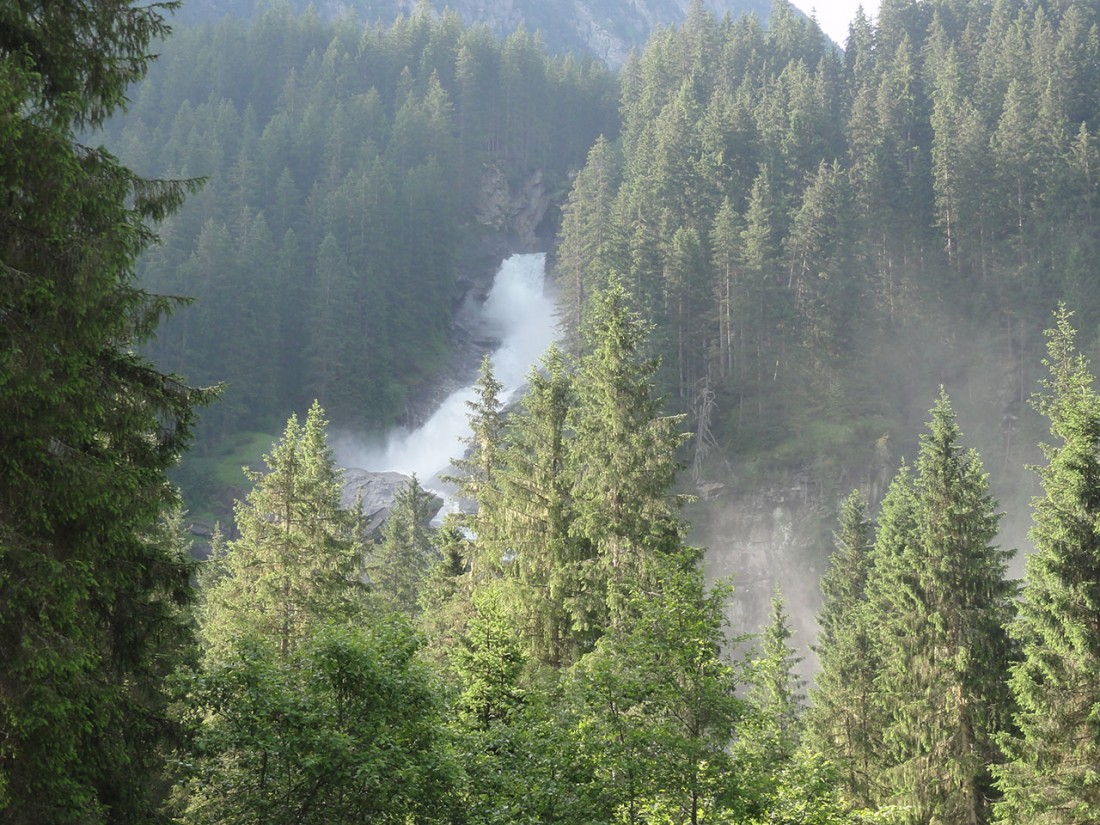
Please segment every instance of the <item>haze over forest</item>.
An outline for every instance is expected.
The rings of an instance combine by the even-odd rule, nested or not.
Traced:
[[[1095,770],[1100,746],[1100,404],[1090,367],[1100,345],[1099,250],[1100,10],[1078,0],[883,0],[875,21],[857,17],[842,50],[784,0],[769,9],[675,2],[492,4],[441,11],[426,3],[219,8],[191,0],[165,29],[157,7],[31,3],[0,14],[0,644],[0,818],[7,822],[888,823],[1100,822]],[[469,436],[439,457],[467,510],[433,523],[439,500],[414,477],[370,527],[336,460],[335,440],[369,443],[426,420],[446,388],[467,381]],[[512,253],[544,253],[562,330],[513,406],[467,317]]]

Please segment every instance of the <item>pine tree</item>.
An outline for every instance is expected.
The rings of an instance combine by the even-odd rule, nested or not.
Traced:
[[[496,379],[490,357],[485,355],[474,388],[474,397],[466,402],[471,434],[463,440],[469,449],[464,457],[451,460],[457,474],[443,479],[457,485],[460,497],[476,502],[478,512],[464,521],[476,536],[469,559],[471,574],[475,583],[499,573],[504,560],[500,538],[502,514],[499,504],[503,419],[502,384]]]
[[[560,307],[565,328],[570,335],[577,336],[593,290],[604,288],[609,271],[620,266],[616,225],[613,212],[614,197],[619,183],[621,161],[613,144],[601,136],[589,152],[585,166],[577,175],[563,211],[560,250],[555,274],[561,287]]]
[[[694,402],[701,378],[705,375],[704,356],[713,335],[705,308],[709,298],[706,260],[702,241],[695,229],[681,226],[674,233],[665,258],[663,275],[667,316],[671,341],[670,360],[676,369],[676,377],[673,383],[679,397]]]
[[[581,756],[592,762],[601,793],[599,800],[611,810],[597,820],[627,823],[670,822],[743,821],[735,816],[741,805],[747,770],[728,747],[740,722],[747,714],[745,699],[735,696],[739,673],[721,651],[740,640],[727,637],[722,610],[730,591],[725,585],[706,588],[698,551],[684,546],[679,552],[664,555],[653,564],[660,570],[656,587],[636,579],[627,598],[633,621],[614,624],[568,674],[565,693],[576,713],[575,741]]]
[[[749,701],[754,707],[754,716],[749,723],[752,734],[743,738],[753,740],[747,746],[764,766],[774,769],[793,757],[800,740],[803,696],[800,692],[803,682],[794,671],[800,659],[789,643],[792,635],[790,622],[778,585],[771,598],[769,621],[761,634],[759,651],[751,660]]]
[[[734,210],[730,200],[725,198],[714,218],[710,239],[714,309],[711,316],[717,318],[717,350],[718,372],[721,377],[738,375],[743,343],[744,321],[742,292],[744,288],[738,253],[740,236],[739,218]]]
[[[247,472],[255,487],[234,509],[239,538],[227,543],[222,572],[206,593],[199,627],[207,658],[211,662],[232,653],[242,637],[274,646],[284,658],[298,648],[317,627],[331,620],[346,619],[360,612],[363,587],[359,577],[363,558],[358,512],[341,507],[341,479],[326,441],[327,422],[319,404],[314,401],[303,428],[293,415],[270,455],[264,456],[267,473]]]
[[[790,326],[789,312],[786,308],[786,297],[781,289],[779,263],[779,234],[780,211],[773,191],[770,171],[763,167],[754,182],[745,215],[741,239],[741,262],[745,288],[741,310],[747,330],[748,356],[755,370],[746,378],[754,380],[757,385],[777,376],[785,355],[780,338],[781,330]]]
[[[837,765],[843,786],[849,798],[861,805],[869,805],[874,797],[871,789],[876,784],[875,751],[880,741],[880,709],[875,700],[875,678],[878,658],[874,630],[868,621],[866,606],[866,584],[871,569],[874,538],[865,500],[856,490],[841,504],[839,529],[834,535],[835,546],[829,569],[820,581],[825,600],[817,617],[821,630],[816,647],[820,665],[809,693],[810,705],[806,713],[806,739]]]
[[[585,560],[584,589],[597,600],[595,615],[573,617],[577,628],[599,628],[624,617],[622,596],[653,574],[648,564],[656,555],[679,548],[682,526],[676,513],[676,500],[669,494],[677,467],[675,450],[685,437],[675,430],[680,418],[663,416],[653,385],[658,363],[644,357],[646,326],[628,308],[628,293],[616,279],[596,297],[585,334],[589,352],[581,359],[574,382],[578,399],[569,422],[575,434],[568,449],[574,479],[573,493],[574,509],[573,536],[589,544],[591,555]]]
[[[794,216],[786,244],[788,287],[793,293],[793,301],[800,328],[798,336],[810,360],[812,379],[823,395],[829,384],[821,385],[835,375],[836,366],[847,352],[858,294],[852,274],[851,243],[845,217],[851,212],[848,194],[837,165],[827,165],[822,162],[804,190],[802,203]]]
[[[350,263],[335,236],[330,232],[325,237],[316,253],[314,288],[310,310],[309,325],[312,331],[308,355],[311,367],[309,376],[318,398],[328,406],[335,399],[342,399],[341,375],[356,361],[355,351],[361,344],[360,331],[355,321],[357,310],[355,279]]]
[[[467,560],[469,540],[463,530],[455,513],[448,513],[434,535],[438,552],[428,571],[427,579],[420,591],[419,605],[421,612],[419,625],[429,638],[429,644],[435,641],[432,629],[438,628],[444,633],[462,630],[461,622],[449,620],[446,616],[447,609],[460,593],[462,580],[469,571]],[[442,649],[453,645],[442,644]]]
[[[525,657],[503,607],[499,584],[493,583],[476,591],[473,598],[474,613],[454,655],[454,661],[461,691],[456,703],[459,713],[466,717],[471,725],[485,731],[495,722],[507,722],[523,705],[524,691],[520,684],[520,677],[525,661]]]
[[[877,682],[879,701],[886,714],[884,738],[891,760],[884,777],[886,797],[911,807],[914,821],[988,822],[992,785],[989,767],[1001,758],[994,738],[1007,727],[1011,704],[1002,676],[1012,656],[1004,625],[1011,616],[1015,585],[1005,579],[1007,553],[992,545],[999,519],[978,454],[958,445],[959,431],[947,396],[942,394],[932,411],[930,433],[922,437],[915,479],[898,487],[889,520],[885,510],[875,551],[877,559],[870,584],[872,620],[880,630],[881,662]]]
[[[1008,761],[996,772],[1003,798],[996,811],[1004,822],[1085,823],[1100,819],[1100,788],[1094,780],[1100,744],[1097,720],[1100,698],[1096,675],[1100,668],[1100,636],[1095,619],[1100,612],[1100,532],[1098,528],[1100,469],[1100,405],[1087,359],[1076,348],[1070,313],[1061,305],[1055,316],[1056,326],[1047,332],[1047,356],[1044,363],[1051,372],[1034,404],[1049,420],[1055,444],[1043,446],[1047,464],[1038,470],[1044,495],[1036,500],[1031,538],[1037,551],[1028,558],[1022,599],[1012,633],[1022,646],[1022,659],[1012,668],[1011,687],[1019,709],[1013,718],[1019,733],[1003,739]]]
[[[434,543],[434,531],[429,523],[439,507],[439,499],[421,486],[415,475],[396,493],[395,501],[383,529],[382,541],[372,552],[367,568],[372,590],[383,598],[385,603],[410,617],[415,617],[419,612],[419,596],[433,562],[439,555]]]
[[[189,600],[189,562],[166,543],[158,523],[179,497],[164,475],[190,441],[194,407],[210,397],[155,369],[136,350],[153,336],[160,320],[179,302],[149,294],[135,284],[136,261],[155,238],[150,225],[175,211],[190,185],[142,178],[87,139],[125,103],[128,85],[144,77],[157,41],[169,31],[163,14],[176,4],[134,6],[127,2],[67,4],[32,2],[5,5],[0,18],[0,342],[0,631],[0,818],[9,823],[146,822],[156,819],[153,787],[161,766],[161,747],[169,730],[161,684],[189,637],[179,608]]]
[[[240,538],[225,543],[216,537],[212,559],[202,579],[204,599],[197,617],[204,654],[197,670],[180,673],[185,692],[182,713],[194,746],[180,757],[182,775],[175,794],[176,812],[186,821],[208,825],[264,821],[316,823],[351,822],[451,821],[455,768],[443,736],[440,698],[418,656],[419,640],[409,622],[389,612],[380,620],[369,615],[361,573],[363,551],[359,513],[341,507],[341,479],[327,444],[324,411],[314,401],[303,427],[293,415],[266,461],[268,473],[249,473],[256,486],[235,509]]]
[[[512,566],[517,591],[510,597],[527,645],[529,659],[557,668],[569,666],[591,645],[593,634],[575,628],[571,615],[573,602],[584,598],[578,575],[584,553],[584,543],[569,533],[573,519],[571,466],[568,460],[570,432],[566,423],[575,401],[575,392],[564,354],[553,345],[542,359],[542,369],[530,371],[527,390],[520,407],[509,419],[506,437],[505,472],[502,477],[502,509],[508,514],[507,543],[513,554]]]

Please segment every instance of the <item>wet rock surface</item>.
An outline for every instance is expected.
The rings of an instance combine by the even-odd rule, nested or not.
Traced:
[[[411,477],[398,472],[377,472],[356,468],[348,468],[343,471],[344,481],[341,493],[341,506],[345,508],[354,508],[358,499],[360,500],[367,534],[375,537],[379,535],[395,504],[397,493],[411,481]],[[443,499],[429,491],[433,499],[433,516],[443,507]]]

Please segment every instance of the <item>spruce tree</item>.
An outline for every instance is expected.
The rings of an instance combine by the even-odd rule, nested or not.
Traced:
[[[596,295],[585,333],[588,352],[580,361],[575,382],[578,397],[569,422],[576,435],[570,442],[568,459],[574,475],[572,535],[590,547],[583,565],[581,589],[595,599],[572,617],[577,628],[599,628],[623,618],[628,591],[653,575],[649,562],[659,554],[679,549],[682,526],[670,491],[677,467],[675,451],[684,438],[676,429],[681,417],[664,417],[653,383],[659,362],[645,357],[647,327],[628,307],[629,295],[616,278],[606,289]]]
[[[293,415],[270,455],[264,456],[267,473],[247,471],[255,485],[244,501],[238,501],[234,510],[240,538],[227,543],[221,572],[204,595],[204,606],[200,616],[200,633],[208,662],[231,654],[243,637],[275,646],[284,658],[301,645],[317,627],[329,621],[359,614],[363,589],[360,577],[363,556],[358,513],[341,507],[341,477],[326,441],[327,422],[319,404],[314,401],[303,427]]]
[[[577,575],[585,543],[570,533],[573,514],[568,418],[575,401],[575,391],[564,353],[552,346],[543,358],[541,370],[533,369],[528,378],[528,390],[515,414],[509,418],[506,436],[505,471],[501,478],[502,508],[508,515],[507,544],[512,550],[515,591],[511,599],[532,660],[555,667],[569,666],[591,645],[592,635],[573,626],[571,606],[581,590]]]
[[[579,344],[578,333],[592,293],[606,285],[606,278],[616,262],[618,253],[617,228],[613,211],[614,198],[620,175],[617,149],[602,135],[589,152],[585,166],[577,175],[563,211],[560,246],[556,274],[561,290],[560,306],[564,325],[575,346]]]
[[[839,529],[834,535],[835,547],[828,570],[820,582],[825,601],[817,616],[821,629],[816,647],[819,660],[819,669],[809,692],[810,706],[806,713],[806,739],[836,764],[847,796],[859,804],[869,804],[873,797],[871,789],[876,780],[874,752],[880,740],[880,709],[874,700],[877,654],[874,631],[868,620],[866,605],[866,584],[871,569],[874,538],[865,500],[857,490],[841,504]]]
[[[368,569],[372,590],[382,598],[385,604],[411,617],[419,614],[419,596],[433,562],[439,555],[434,543],[434,531],[429,523],[437,510],[439,499],[422,487],[415,476],[397,492],[394,505],[384,526],[382,540],[372,551]]]
[[[1008,760],[996,773],[1003,798],[996,811],[1004,822],[1083,823],[1100,821],[1100,788],[1095,779],[1100,750],[1100,684],[1100,631],[1096,622],[1100,609],[1100,404],[1086,357],[1077,351],[1069,313],[1063,305],[1056,313],[1056,326],[1049,331],[1045,364],[1051,372],[1034,404],[1049,420],[1054,443],[1043,446],[1047,464],[1038,470],[1044,494],[1034,502],[1034,522],[1030,535],[1037,550],[1028,558],[1021,603],[1012,631],[1022,647],[1021,660],[1012,668],[1011,687],[1018,706],[1014,719],[1018,733],[1003,739]]]
[[[463,440],[468,449],[464,457],[451,460],[457,474],[443,479],[457,485],[460,497],[476,502],[477,513],[463,520],[477,535],[477,539],[470,547],[471,555],[469,559],[471,574],[475,582],[499,573],[503,562],[503,549],[499,540],[499,526],[502,515],[498,506],[501,464],[503,419],[502,384],[496,379],[490,357],[486,355],[483,359],[474,389],[474,397],[466,402],[471,434]]]
[[[208,825],[268,821],[301,823],[451,821],[454,765],[443,737],[440,698],[417,655],[420,644],[410,622],[389,612],[380,620],[370,615],[361,574],[363,548],[358,512],[341,507],[341,478],[327,443],[324,411],[314,401],[303,427],[294,415],[268,457],[266,473],[249,473],[256,486],[235,509],[239,539],[215,544],[216,552],[203,578],[204,600],[198,615],[203,654],[198,669],[180,673],[186,693],[180,708],[192,736],[193,749],[180,754],[181,778],[175,792],[176,811],[185,821]]]
[[[742,806],[748,770],[729,745],[746,713],[746,701],[736,695],[739,672],[721,651],[740,640],[727,637],[723,611],[730,589],[724,586],[706,587],[698,550],[684,547],[653,561],[661,584],[654,586],[639,578],[631,582],[627,610],[634,620],[613,624],[590,651],[571,669],[566,680],[566,695],[576,715],[575,739],[580,757],[592,763],[607,812],[587,821],[612,821],[632,825],[650,822],[744,821],[736,816]]]
[[[469,570],[470,545],[472,541],[462,527],[456,514],[448,514],[436,532],[435,541],[438,551],[435,559],[429,568],[419,594],[417,628],[425,638],[423,657],[437,665],[439,671],[444,672],[450,667],[452,655],[473,611]]]
[[[876,682],[885,716],[884,739],[890,761],[884,776],[886,798],[911,807],[913,821],[988,822],[993,789],[989,767],[1001,758],[994,738],[1007,727],[1011,701],[1002,678],[1012,652],[1004,627],[1011,615],[1015,585],[1004,578],[1007,553],[993,546],[999,519],[978,454],[958,445],[959,431],[947,397],[942,393],[932,411],[930,433],[922,437],[915,476],[907,495],[896,494],[902,506],[888,518],[884,509],[870,589],[872,618],[879,630],[881,650],[880,670]]]
[[[0,13],[0,317],[0,660],[0,816],[7,823],[148,822],[156,819],[153,789],[161,766],[161,747],[169,730],[161,682],[189,637],[179,607],[190,599],[188,559],[177,552],[157,524],[178,499],[165,474],[189,442],[195,406],[207,397],[153,368],[137,351],[176,302],[147,293],[134,282],[136,260],[155,238],[150,227],[179,207],[188,185],[141,178],[101,147],[88,146],[98,128],[125,103],[128,85],[144,77],[157,41],[169,31],[163,14],[176,4],[135,5],[128,3],[5,3]]]
[[[800,691],[803,683],[794,671],[800,659],[790,644],[792,633],[790,622],[778,585],[770,602],[769,621],[761,634],[758,652],[750,660],[750,689],[748,698],[755,712],[746,729],[742,731],[744,742],[741,747],[759,760],[762,768],[774,770],[792,757],[800,741],[803,696]],[[751,730],[751,734],[745,737],[746,730]]]

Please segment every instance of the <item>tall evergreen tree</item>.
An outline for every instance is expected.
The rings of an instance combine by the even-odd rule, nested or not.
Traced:
[[[800,659],[790,644],[792,633],[789,618],[778,585],[770,602],[769,621],[762,631],[758,651],[750,660],[750,688],[748,698],[754,709],[754,715],[749,724],[751,735],[743,737],[751,742],[741,746],[751,751],[763,767],[773,770],[793,757],[801,738],[802,704],[804,697],[801,693],[802,681],[794,671]]]
[[[417,659],[419,643],[410,623],[389,613],[382,621],[368,613],[361,573],[363,551],[358,513],[341,507],[340,475],[326,442],[324,410],[314,401],[303,427],[294,415],[266,461],[268,473],[251,473],[256,486],[235,509],[240,537],[217,548],[206,576],[198,629],[204,653],[198,670],[182,674],[186,692],[183,715],[193,735],[193,749],[180,758],[182,774],[173,800],[182,819],[202,824],[272,822],[321,823],[363,821],[390,823],[451,821],[455,766],[443,736],[440,698],[425,667]]]
[[[988,822],[993,789],[989,767],[1001,758],[994,738],[1007,727],[1011,704],[1003,678],[1012,654],[1004,627],[1011,616],[1015,585],[1005,578],[1007,553],[992,545],[999,519],[978,454],[958,445],[959,431],[946,395],[942,394],[933,409],[929,435],[923,435],[910,500],[911,520],[901,532],[880,535],[872,592],[873,621],[879,626],[882,659],[877,683],[886,716],[884,736],[892,761],[886,776],[888,798],[911,807],[912,821]],[[889,544],[900,539],[900,552]]]
[[[653,382],[659,363],[644,357],[646,326],[628,307],[628,293],[616,279],[596,297],[586,330],[587,353],[579,363],[576,379],[577,401],[570,422],[575,435],[570,444],[569,458],[574,474],[573,498],[576,517],[572,526],[574,536],[588,543],[593,555],[586,561],[591,577],[586,588],[603,606],[593,605],[598,615],[573,617],[578,627],[601,627],[624,618],[625,599],[630,589],[654,575],[649,563],[656,555],[679,548],[682,527],[670,491],[677,467],[675,450],[685,437],[675,430],[680,418],[663,416]]]
[[[741,260],[746,286],[742,311],[749,334],[750,350],[748,355],[754,368],[751,379],[761,385],[767,377],[777,376],[783,361],[784,349],[776,340],[782,328],[790,326],[789,313],[785,311],[784,295],[781,290],[779,248],[781,215],[773,189],[769,170],[765,166],[755,179],[746,210],[741,238]]]
[[[1031,538],[1037,551],[1028,558],[1020,611],[1012,629],[1022,648],[1022,659],[1012,668],[1011,687],[1019,708],[1014,718],[1019,734],[1003,739],[1009,761],[997,773],[1003,798],[997,812],[1004,822],[1083,823],[1100,819],[1100,789],[1095,780],[1097,760],[1100,756],[1100,729],[1097,724],[1100,693],[1095,676],[1100,668],[1100,634],[1096,619],[1100,612],[1100,495],[1100,403],[1086,357],[1077,350],[1069,313],[1063,305],[1056,313],[1056,326],[1047,332],[1048,355],[1044,363],[1051,372],[1034,404],[1048,418],[1055,443],[1043,447],[1048,464],[1038,470],[1044,495],[1036,500]]]
[[[673,383],[680,398],[693,402],[699,390],[699,383],[705,373],[704,359],[713,336],[706,307],[709,302],[707,268],[702,240],[694,229],[682,226],[675,230],[666,255],[663,274],[670,343],[669,360],[676,369],[676,377]]]
[[[207,396],[156,370],[135,350],[151,337],[174,302],[146,293],[133,282],[137,257],[154,239],[150,226],[179,207],[187,185],[140,178],[104,149],[85,146],[86,138],[125,103],[128,85],[145,76],[156,41],[168,31],[163,12],[176,4],[136,5],[127,2],[70,4],[6,3],[0,16],[0,268],[0,566],[0,818],[9,823],[148,822],[157,819],[151,791],[161,765],[159,752],[168,730],[161,684],[188,635],[178,608],[189,600],[189,563],[165,538],[157,523],[178,497],[164,476],[189,441],[194,407]]]
[[[502,384],[496,379],[490,357],[486,355],[483,359],[474,389],[474,397],[466,402],[471,434],[463,440],[468,448],[466,456],[451,461],[458,474],[445,480],[457,483],[459,496],[477,503],[477,513],[465,520],[475,533],[478,539],[471,544],[471,575],[476,583],[499,572],[503,563],[503,549],[499,541],[503,515],[499,506],[503,419]]]
[[[430,523],[438,509],[440,499],[422,487],[416,475],[396,493],[395,501],[383,529],[382,541],[372,550],[367,568],[373,592],[381,596],[386,604],[411,617],[418,615],[420,593],[434,561],[439,555],[434,542],[434,531]]]
[[[656,561],[660,584],[654,587],[635,579],[628,596],[632,621],[615,624],[575,666],[566,680],[567,697],[578,704],[575,739],[581,754],[591,759],[602,792],[600,800],[607,809],[599,819],[633,825],[649,822],[744,821],[736,818],[742,807],[747,771],[728,747],[739,722],[746,714],[745,700],[735,696],[739,673],[721,652],[733,641],[726,634],[722,610],[729,590],[719,585],[707,591],[697,551],[683,548]]]
[[[542,370],[533,369],[529,375],[528,388],[520,407],[509,419],[502,490],[503,510],[508,514],[507,543],[512,548],[514,579],[518,588],[513,597],[530,659],[558,668],[570,665],[591,645],[593,635],[573,627],[571,603],[583,597],[578,568],[583,558],[584,542],[569,534],[573,518],[571,465],[568,460],[570,432],[566,426],[576,393],[564,354],[553,345],[542,359]]]
[[[881,709],[875,701],[875,679],[878,653],[874,643],[875,633],[869,622],[866,607],[866,584],[871,569],[874,538],[865,500],[856,490],[841,504],[839,529],[834,535],[835,546],[829,569],[820,582],[825,601],[817,616],[821,629],[816,647],[820,666],[809,693],[810,705],[806,713],[806,739],[836,764],[847,796],[861,805],[870,804],[873,797],[871,789],[877,781],[874,757],[881,729]]]
[[[219,562],[222,568],[205,595],[200,618],[200,633],[208,661],[231,654],[242,637],[272,645],[285,657],[306,641],[317,627],[332,619],[347,618],[359,612],[363,589],[359,576],[363,559],[358,513],[341,507],[341,479],[326,441],[327,422],[319,404],[314,401],[303,427],[293,415],[288,421],[283,436],[264,459],[268,469],[266,473],[247,471],[255,487],[234,509],[239,538],[227,543],[225,555]]]
[[[717,348],[718,374],[723,377],[735,374],[742,347],[744,327],[743,313],[738,311],[745,303],[740,296],[745,287],[741,277],[738,254],[740,235],[739,219],[727,197],[715,215],[710,237],[711,258],[713,273],[712,285],[714,302],[713,316],[717,318]]]

